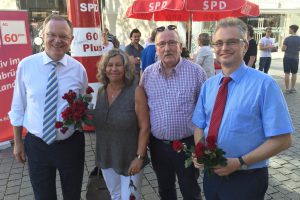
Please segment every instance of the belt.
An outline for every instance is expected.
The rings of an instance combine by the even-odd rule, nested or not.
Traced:
[[[183,142],[181,143],[186,143],[186,141],[194,137],[193,136],[192,134],[191,136],[177,140],[173,140],[173,141],[169,140],[162,140],[157,138],[153,136],[151,137],[154,138],[156,140],[168,145],[172,145],[174,141],[179,141]]]
[[[248,169],[244,170],[240,170],[233,172],[236,173],[245,174],[254,173],[268,169],[266,168],[268,167],[264,167],[262,168]]]
[[[71,135],[71,136],[63,140],[56,140],[51,144],[59,144],[64,142],[70,139],[74,136],[78,134],[82,134],[84,133],[77,130]],[[42,139],[39,137],[38,137],[35,135],[29,132],[27,133],[30,134],[32,137],[41,141],[44,142],[43,139]]]

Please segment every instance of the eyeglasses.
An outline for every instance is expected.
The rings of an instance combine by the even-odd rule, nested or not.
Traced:
[[[162,32],[167,29],[169,30],[173,30],[177,29],[177,26],[173,25],[168,25],[166,28],[165,26],[157,27],[156,30],[158,32]]]
[[[240,42],[245,42],[245,40],[243,39],[230,39],[226,41],[224,41],[220,40],[215,42],[212,44],[214,48],[220,48],[225,44],[229,47],[233,47],[237,46]]]
[[[66,41],[70,39],[70,37],[66,35],[58,35],[51,33],[46,33],[47,38],[52,39],[56,39],[57,37],[61,40],[62,40]]]
[[[157,46],[160,48],[164,48],[167,44],[171,47],[175,47],[179,42],[174,40],[170,40],[170,41],[165,42],[167,41],[162,41],[158,43],[156,43],[156,47]]]

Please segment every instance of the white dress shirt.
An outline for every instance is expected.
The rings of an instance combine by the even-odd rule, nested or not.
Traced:
[[[52,67],[52,59],[48,57],[45,51],[25,58],[19,63],[16,75],[15,85],[11,109],[9,113],[8,112],[12,126],[23,126],[31,133],[41,138],[43,137],[43,122],[45,98],[47,89],[48,77]],[[59,62],[58,67],[57,65],[56,70],[58,81],[58,90],[57,113],[57,121],[62,121],[61,113],[68,105],[67,101],[61,97],[70,90],[72,90],[78,94],[83,94],[88,85],[88,81],[86,71],[82,64],[66,54]],[[63,134],[59,131],[57,131],[57,136],[56,140],[63,140],[71,136],[74,131],[74,127],[69,127],[69,130]]]

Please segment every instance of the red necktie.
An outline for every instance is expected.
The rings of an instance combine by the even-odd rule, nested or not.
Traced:
[[[213,136],[217,139],[220,125],[224,111],[226,103],[228,90],[228,84],[232,79],[229,77],[224,77],[222,81],[222,84],[219,89],[218,92],[214,106],[212,115],[209,128],[208,135],[209,136]]]

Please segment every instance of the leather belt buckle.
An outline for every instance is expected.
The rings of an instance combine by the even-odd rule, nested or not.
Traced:
[[[165,140],[161,140],[162,142],[168,145],[172,145],[173,141]]]

